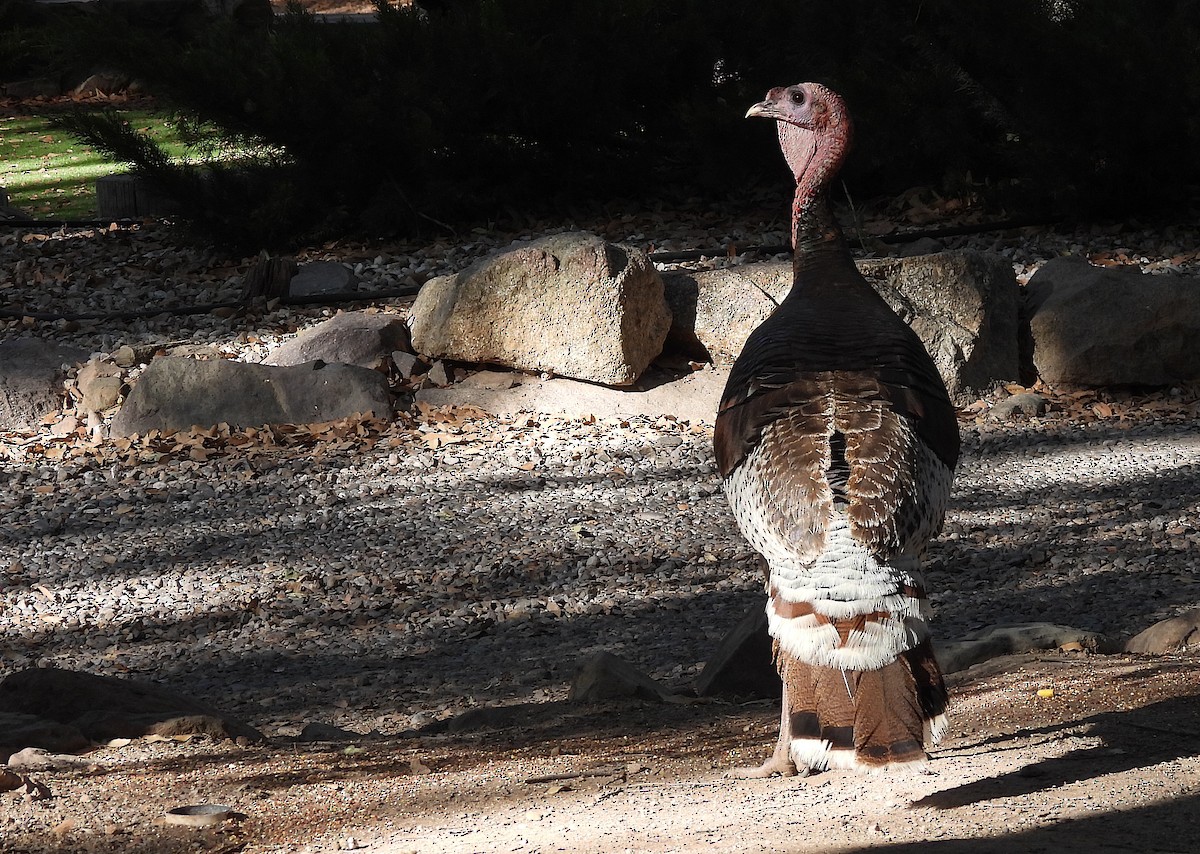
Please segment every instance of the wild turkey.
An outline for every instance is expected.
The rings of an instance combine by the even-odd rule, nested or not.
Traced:
[[[773,90],[746,113],[777,120],[781,147],[797,181],[792,216],[795,279],[788,295],[749,337],[728,378],[716,422],[715,453],[729,502],[742,533],[768,563],[767,617],[784,690],[779,738],[772,757],[760,767],[733,771],[740,777],[923,762],[926,739],[937,740],[945,726],[946,691],[925,623],[927,600],[918,568],[925,543],[940,530],[959,449],[958,421],[942,379],[916,335],[858,273],[825,194],[848,149],[852,129],[843,99],[822,85],[806,83]]]

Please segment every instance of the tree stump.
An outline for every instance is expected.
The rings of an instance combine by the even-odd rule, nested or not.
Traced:
[[[130,219],[170,215],[177,207],[153,185],[140,176],[123,173],[101,177],[96,182],[97,211],[99,219],[106,220]]]
[[[248,302],[257,299],[273,299],[287,295],[292,278],[298,273],[298,263],[290,257],[273,257],[263,252],[247,271],[244,278],[243,300]]]

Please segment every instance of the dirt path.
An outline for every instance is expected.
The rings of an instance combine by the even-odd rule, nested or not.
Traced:
[[[226,744],[133,743],[89,755],[90,765],[72,770],[32,772],[54,797],[30,802],[13,793],[0,796],[0,849],[10,854],[29,852],[327,852],[356,849],[379,854],[454,852],[777,852],[924,851],[1193,852],[1200,849],[1200,652],[1160,658],[1055,654],[998,659],[955,677],[952,730],[923,773],[862,775],[834,771],[807,778],[729,781],[722,770],[761,759],[772,740],[776,713],[771,703],[670,705],[634,703],[581,708],[553,702],[531,707],[522,726],[492,732],[243,749]],[[154,821],[168,807],[204,801],[230,803],[242,817],[213,829],[164,828]],[[42,833],[5,832],[26,824],[34,811]]]

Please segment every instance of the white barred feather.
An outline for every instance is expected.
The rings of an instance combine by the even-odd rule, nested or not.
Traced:
[[[921,770],[926,767],[926,759],[919,759],[908,762],[895,762],[884,766],[867,764],[859,760],[853,749],[834,749],[829,741],[821,739],[804,738],[791,740],[789,753],[792,761],[798,768],[817,772],[829,770],[851,770],[870,773],[908,772]]]
[[[786,652],[807,663],[844,670],[871,670],[885,666],[902,653],[913,648],[930,635],[924,620],[917,618],[898,619],[886,618],[876,622],[868,622],[862,631],[852,631],[843,646],[836,628],[830,623],[821,621],[814,615],[791,618],[782,617],[775,613],[772,603],[768,600],[767,608],[768,630]]]

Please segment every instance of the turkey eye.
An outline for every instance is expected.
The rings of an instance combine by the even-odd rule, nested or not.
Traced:
[[[802,105],[805,101],[805,93],[801,90],[792,90],[790,94],[790,99],[793,104]]]

